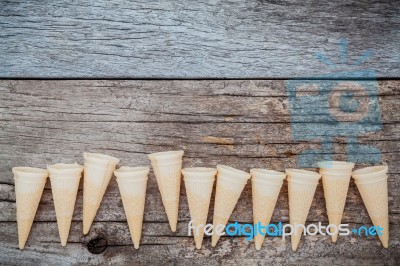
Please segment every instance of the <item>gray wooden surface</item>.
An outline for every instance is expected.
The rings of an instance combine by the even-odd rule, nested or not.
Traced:
[[[400,114],[400,81],[379,81],[379,96],[383,127],[382,131],[365,134],[359,137],[360,142],[378,147],[382,153],[382,162],[389,164],[389,180],[390,246],[384,250],[377,237],[340,237],[335,245],[327,236],[304,236],[297,252],[291,251],[289,238],[285,241],[277,237],[268,237],[261,251],[257,252],[253,244],[240,237],[223,237],[215,248],[211,247],[210,238],[206,238],[202,250],[195,250],[193,238],[187,236],[187,224],[190,219],[184,187],[182,187],[178,229],[175,234],[170,231],[154,175],[150,174],[146,202],[142,242],[139,250],[133,250],[116,181],[112,179],[90,232],[87,236],[82,236],[82,189],[78,194],[68,246],[60,246],[50,185],[46,186],[26,248],[22,251],[18,250],[14,189],[11,168],[20,165],[42,167],[55,162],[83,162],[82,153],[86,151],[102,152],[122,159],[120,165],[149,165],[146,153],[176,149],[185,149],[184,166],[214,166],[220,162],[246,171],[254,167],[266,167],[280,170],[297,165],[298,154],[303,150],[320,147],[319,141],[299,142],[293,140],[284,80],[185,81],[59,80],[1,80],[0,87],[0,264],[34,264],[62,265],[83,263],[94,264],[158,264],[171,265],[237,264],[246,265],[257,264],[330,265],[338,264],[355,265],[395,265],[400,259],[400,168],[399,164]],[[349,190],[343,221],[354,226],[372,223],[352,180]],[[250,185],[248,183],[230,220],[249,223],[252,219]],[[327,223],[327,219],[321,183],[319,184],[307,221]],[[272,221],[288,222],[287,183],[284,183]],[[334,144],[334,158],[346,160],[344,139],[337,137]],[[209,216],[210,222],[213,208],[212,201]]]
[[[259,78],[315,77],[330,72],[350,71],[360,67],[353,66],[368,48],[373,54],[362,63],[363,67],[375,70],[378,77],[400,77],[400,30],[400,6],[397,0],[345,1],[313,0],[309,1],[283,0],[266,1],[262,0],[202,1],[195,0],[163,1],[129,1],[101,0],[96,2],[55,0],[49,1],[11,1],[1,0],[0,5],[0,77],[32,77],[75,78],[79,77],[98,78]],[[349,41],[347,65],[342,67],[339,41],[342,37]],[[317,60],[316,55],[320,51],[338,65],[333,69]]]

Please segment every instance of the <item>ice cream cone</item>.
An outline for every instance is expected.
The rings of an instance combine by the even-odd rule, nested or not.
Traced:
[[[189,207],[192,225],[193,227],[193,233],[196,246],[197,249],[201,249],[203,239],[204,235],[204,226],[206,225],[210,202],[212,191],[213,186],[217,170],[213,168],[195,167],[197,168],[186,168],[182,170],[184,177],[185,184]]]
[[[83,167],[77,163],[73,164],[61,164],[57,164],[51,165],[47,167],[50,177],[51,184],[57,220],[58,228],[62,246],[66,245],[70,229],[74,208],[78,189]]]
[[[341,223],[341,221],[345,205],[349,184],[354,163],[341,161],[324,161],[318,163],[322,177],[325,201],[326,201],[327,213],[330,225],[335,225],[337,229]],[[337,242],[338,232],[336,229],[336,233],[332,235],[332,241]]]
[[[371,219],[374,226],[382,228],[382,235],[378,235],[383,247],[387,248],[389,243],[389,228],[388,205],[388,193],[387,176],[388,166],[371,166],[373,167],[368,167],[354,171],[352,175]]]
[[[171,230],[175,232],[177,227],[179,206],[179,199],[181,179],[182,158],[184,151],[169,151],[165,152],[160,152],[147,155],[151,161],[152,167],[153,167],[157,182],[161,195],[163,204],[168,218]]]
[[[277,200],[279,193],[286,175],[285,173],[264,169],[251,169],[250,172],[252,176],[252,188],[253,210],[253,223],[257,225],[267,226],[270,222]],[[260,250],[264,241],[266,232],[256,231],[254,238],[256,250]]]
[[[84,167],[84,183],[83,206],[83,233],[86,234],[89,232],[92,223],[95,217],[105,192],[116,166],[119,162],[119,159],[106,155],[95,153],[86,153],[85,151],[84,156],[85,160]]]
[[[135,249],[139,248],[142,230],[143,218],[145,202],[146,190],[149,168],[147,167],[128,167],[124,166],[114,171],[115,176],[117,177],[117,181],[121,195],[122,200],[132,240],[134,244]]]
[[[321,177],[321,174],[311,171],[304,170],[298,169],[286,169],[286,173],[288,177],[289,208],[290,224],[292,225],[293,231],[291,237],[292,249],[294,252],[297,248],[301,238],[303,231],[300,225],[304,226],[309,212],[318,182]]]
[[[218,165],[217,168],[218,171],[215,201],[213,221],[212,247],[216,245],[221,235],[217,231],[223,228],[221,227],[226,225],[248,180],[252,176],[248,173],[228,166],[222,165]]]
[[[18,231],[19,249],[23,249],[29,236],[30,231],[42,194],[48,175],[47,170],[29,167],[14,167],[12,171],[14,175],[15,185],[17,215]]]

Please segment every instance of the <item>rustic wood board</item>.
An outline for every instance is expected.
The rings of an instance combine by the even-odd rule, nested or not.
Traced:
[[[400,260],[400,168],[399,164],[400,114],[400,81],[378,81],[378,91],[383,127],[381,131],[359,135],[360,142],[378,147],[382,153],[382,162],[389,164],[389,180],[390,245],[388,249],[383,249],[376,237],[341,237],[334,245],[327,236],[304,237],[297,252],[291,252],[290,241],[274,237],[268,237],[261,251],[257,252],[253,243],[241,237],[229,238],[223,237],[215,248],[211,247],[209,238],[205,239],[203,248],[195,251],[193,238],[187,236],[187,224],[190,219],[184,187],[182,187],[178,229],[175,234],[170,231],[154,175],[150,174],[146,202],[142,243],[139,250],[133,250],[116,181],[112,179],[90,232],[87,236],[82,236],[82,190],[79,190],[68,246],[60,247],[50,186],[46,186],[25,251],[18,250],[14,190],[11,168],[18,165],[45,167],[48,163],[63,162],[83,162],[82,153],[86,151],[102,152],[121,158],[121,165],[150,165],[146,154],[157,151],[177,149],[185,149],[184,166],[214,166],[218,163],[228,164],[247,171],[254,167],[267,167],[280,170],[297,165],[298,154],[305,149],[320,147],[319,140],[307,142],[294,140],[292,136],[285,80],[157,80],[0,80],[0,264],[76,264],[80,263],[99,264],[190,264],[194,265],[238,263],[242,265],[262,264],[330,265],[334,264],[365,265],[373,264],[394,265]],[[371,222],[355,185],[351,181],[343,221],[352,225],[370,224]],[[252,222],[251,199],[251,187],[247,185],[230,220],[248,223]],[[307,221],[328,223],[321,184],[319,184]],[[288,222],[287,186],[285,182],[282,188],[272,220]],[[334,158],[346,160],[346,142],[338,137],[334,142]],[[211,222],[213,202],[208,216]]]
[[[254,1],[235,0],[231,1],[216,1],[176,0],[158,1],[150,0],[133,1],[101,0],[93,4],[86,1],[26,1],[1,1],[0,16],[0,77],[102,78],[265,78],[312,77],[336,71],[348,71],[359,68],[354,65],[367,49],[372,49],[372,55],[362,63],[363,67],[375,70],[378,77],[400,77],[399,43],[400,7],[397,0],[347,1],[311,0],[306,3],[294,0]],[[343,67],[338,41],[343,38],[349,41],[347,67]],[[318,52],[324,53],[336,66],[335,70],[315,59]]]

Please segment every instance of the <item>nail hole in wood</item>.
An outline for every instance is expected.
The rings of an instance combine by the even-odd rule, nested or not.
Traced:
[[[100,254],[104,252],[107,247],[107,240],[101,237],[99,237],[90,241],[87,245],[88,250],[93,254]]]

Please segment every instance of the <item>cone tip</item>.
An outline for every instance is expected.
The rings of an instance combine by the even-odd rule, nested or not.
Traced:
[[[336,243],[338,236],[337,234],[333,235],[332,236],[332,242],[335,243]]]
[[[85,219],[84,217],[83,222],[83,234],[85,235],[89,233],[91,226],[91,225],[93,221],[89,221],[89,219],[87,218]]]
[[[138,242],[134,242],[134,247],[136,250],[139,249],[139,243]]]
[[[68,227],[67,233],[63,232],[60,232],[60,236],[61,244],[62,246],[66,246],[68,238],[69,229]]]
[[[291,245],[292,247],[292,251],[296,251],[297,250],[300,239],[298,241],[296,240],[292,241]]]
[[[261,244],[256,243],[255,246],[257,251],[261,250]]]
[[[201,243],[196,243],[196,249],[201,249],[202,247]]]
[[[177,228],[177,222],[170,222],[172,221],[169,222],[170,226],[172,232],[176,232]]]
[[[85,224],[83,227],[83,234],[85,235],[89,233],[89,229],[91,228],[87,228],[87,227]]]
[[[215,247],[219,239],[219,237],[216,237],[218,236],[213,234],[212,237],[212,244],[211,242],[212,247]]]

